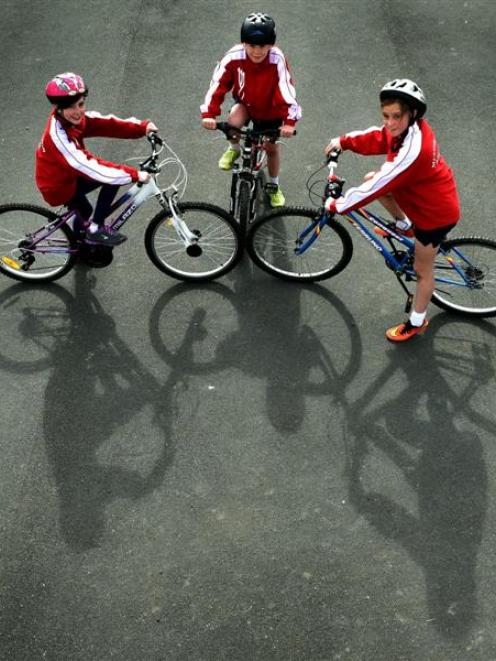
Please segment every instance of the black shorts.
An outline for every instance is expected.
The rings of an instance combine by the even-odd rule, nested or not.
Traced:
[[[413,228],[414,234],[416,239],[425,246],[432,244],[433,247],[437,247],[445,240],[448,233],[450,231],[455,227],[455,223],[450,225],[445,226],[431,230],[424,230],[414,227]]]
[[[281,127],[283,123],[282,119],[272,120],[260,120],[252,119],[253,126],[253,130],[257,132],[261,132],[265,130],[277,129]]]

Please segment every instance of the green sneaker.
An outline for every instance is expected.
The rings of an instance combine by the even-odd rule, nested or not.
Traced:
[[[218,163],[218,167],[222,170],[227,171],[231,170],[233,166],[235,161],[240,157],[240,151],[229,147],[221,157]]]
[[[278,186],[274,192],[268,192],[268,195],[271,207],[280,207],[284,206],[285,202],[285,197],[282,192],[281,188]]]

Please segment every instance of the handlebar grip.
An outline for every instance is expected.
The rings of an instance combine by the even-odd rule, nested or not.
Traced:
[[[337,164],[339,157],[342,153],[342,150],[338,149],[333,149],[328,155],[327,157],[326,164],[328,164],[332,162]]]
[[[147,137],[150,142],[150,143],[159,145],[160,147],[163,143],[163,139],[159,136],[158,132],[153,131],[148,134]]]

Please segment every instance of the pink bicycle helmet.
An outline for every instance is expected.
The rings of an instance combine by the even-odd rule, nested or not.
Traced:
[[[61,108],[66,108],[78,101],[82,97],[87,96],[88,90],[81,76],[71,72],[66,72],[56,76],[48,82],[45,89],[45,93],[49,102]]]

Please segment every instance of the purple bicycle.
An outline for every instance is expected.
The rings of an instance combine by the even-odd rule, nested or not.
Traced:
[[[229,213],[215,205],[202,202],[179,202],[187,185],[187,170],[177,155],[155,132],[147,136],[151,146],[151,154],[139,167],[152,175],[147,183],[136,183],[117,199],[111,208],[106,224],[110,231],[118,231],[143,203],[154,197],[163,209],[148,223],[144,238],[147,255],[155,266],[163,272],[177,279],[196,282],[213,280],[230,271],[241,257],[238,225]],[[54,281],[68,273],[76,263],[79,255],[89,250],[84,233],[73,230],[78,212],[65,210],[55,213],[43,207],[29,204],[0,204],[0,272],[16,280],[35,283]],[[158,175],[166,168],[170,169],[173,181],[166,189],[159,188],[157,181]],[[112,248],[96,246],[100,249],[100,265],[108,265],[112,259]],[[159,156],[166,149],[167,156],[159,162]]]

